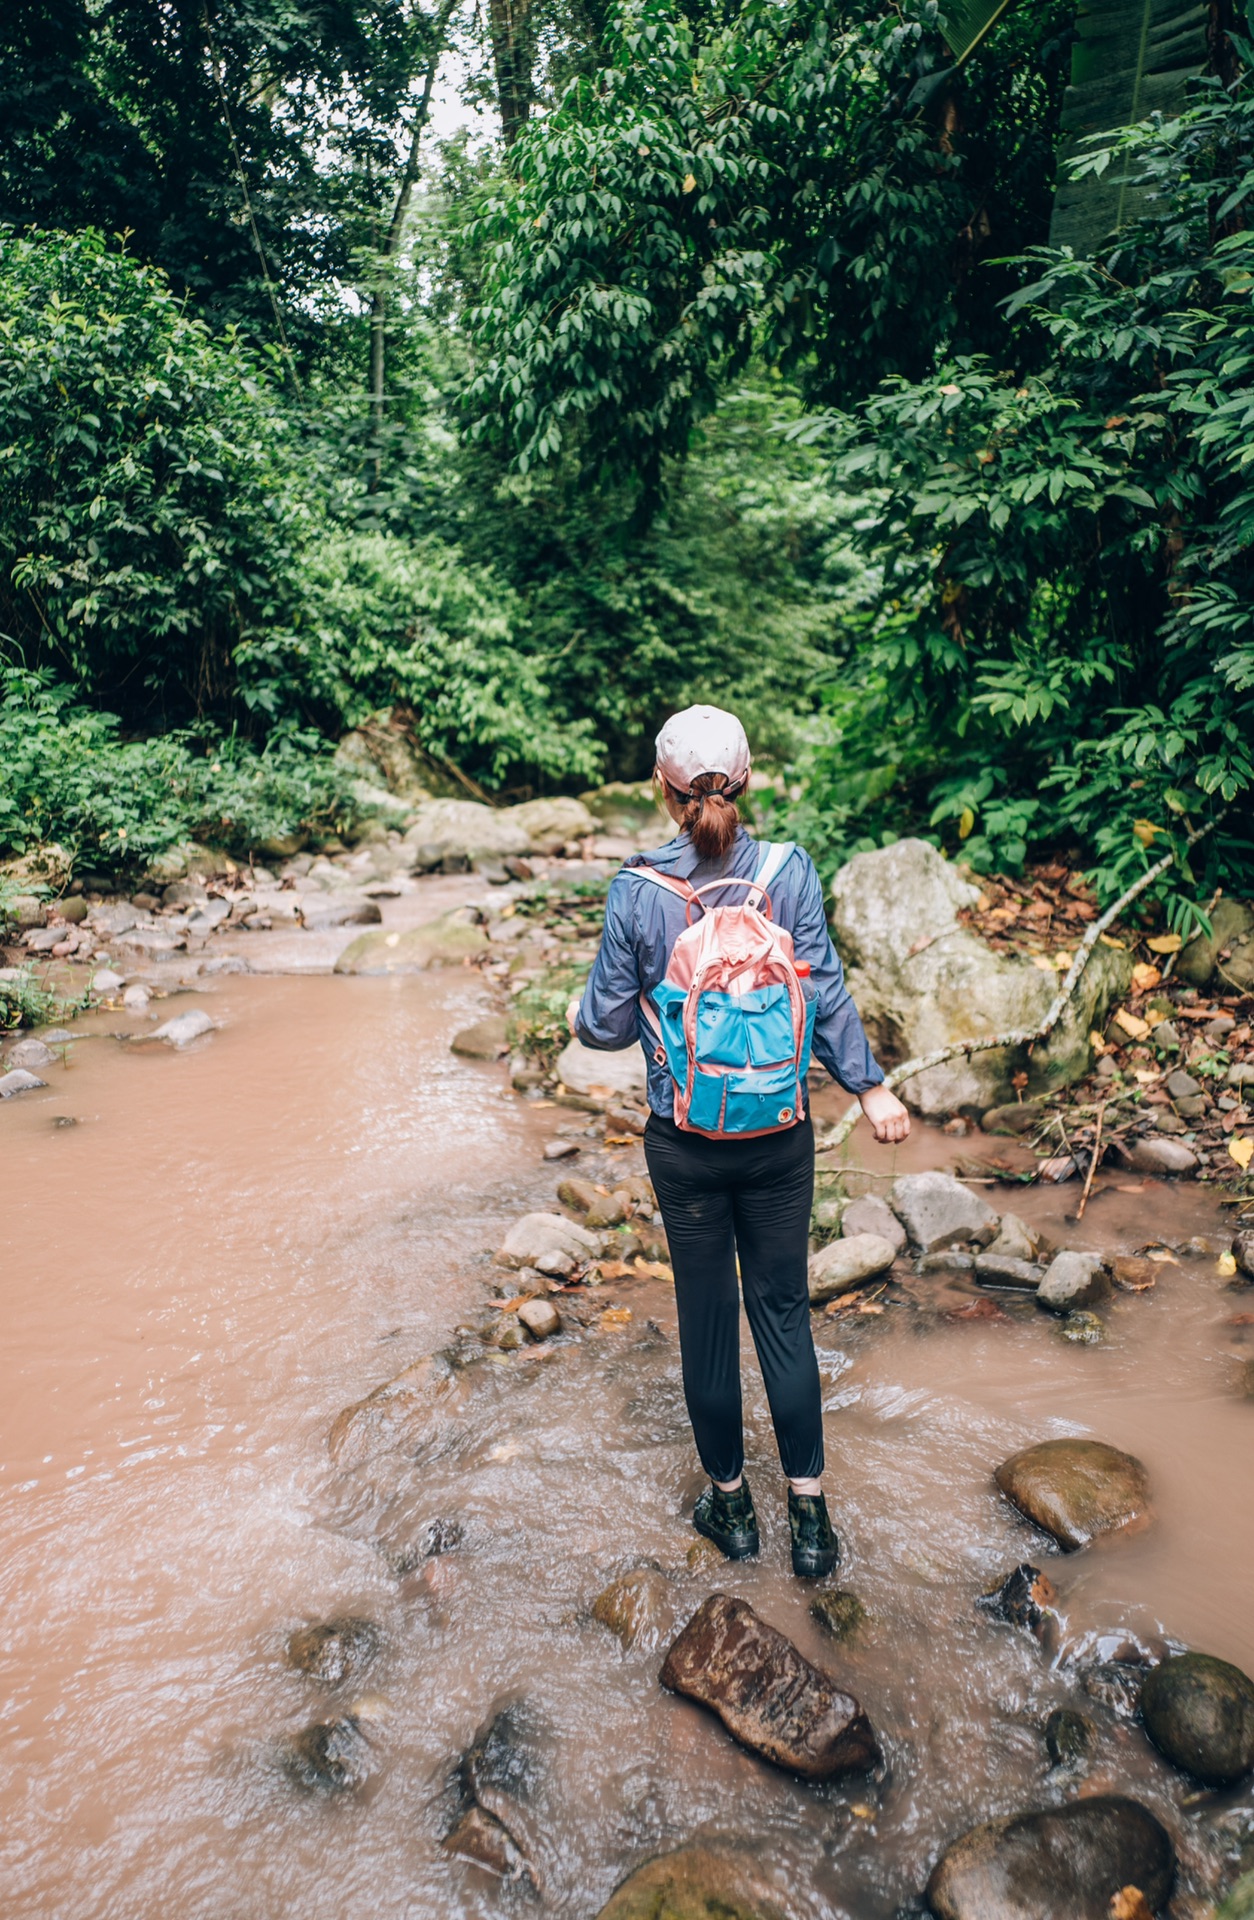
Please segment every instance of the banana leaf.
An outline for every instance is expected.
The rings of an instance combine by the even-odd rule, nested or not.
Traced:
[[[979,46],[1002,18],[1015,5],[1015,0],[942,0],[939,16],[946,42],[954,54],[957,65],[962,65]]]
[[[1128,162],[1113,160],[1104,174],[1069,178],[1066,162],[1081,152],[1087,136],[1112,133],[1157,111],[1173,113],[1183,106],[1188,82],[1203,72],[1207,62],[1207,7],[1203,0],[1082,0],[1077,11],[1077,38],[1073,47],[1071,80],[1063,99],[1057,189],[1050,230],[1051,245],[1070,245],[1077,254],[1097,254],[1105,240],[1144,208],[1147,191],[1130,180]]]

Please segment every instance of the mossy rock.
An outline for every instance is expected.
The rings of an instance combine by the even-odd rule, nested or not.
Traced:
[[[458,965],[487,951],[490,943],[483,927],[459,918],[456,911],[405,932],[392,932],[377,927],[357,937],[338,958],[334,970],[339,975],[388,975],[424,971],[434,967]]]
[[[598,1916],[598,1920],[785,1920],[780,1908],[751,1864],[733,1854],[702,1846],[690,1846],[648,1861],[620,1884]]]

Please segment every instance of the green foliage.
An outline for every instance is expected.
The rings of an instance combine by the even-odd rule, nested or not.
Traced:
[[[122,739],[117,718],[83,704],[70,689],[40,675],[14,670],[0,677],[0,849],[16,854],[41,841],[59,841],[78,864],[97,870],[139,869],[156,854],[193,836],[243,855],[295,830],[333,832],[354,812],[346,778],[314,738],[278,730],[262,751],[236,736],[215,738],[207,732],[173,732],[140,742]]]
[[[47,988],[32,967],[4,969],[0,977],[0,1033],[23,1027],[34,1027],[74,1017],[87,1006],[87,996],[67,996]],[[4,925],[4,899],[0,891],[0,930]]]
[[[165,281],[89,231],[80,234],[0,235],[0,408],[9,429],[0,452],[0,651],[31,669],[46,666],[93,689],[131,720],[183,720],[208,708],[229,706],[237,694],[234,654],[241,642],[291,618],[298,598],[295,555],[314,530],[308,490],[300,478],[294,431],[254,361],[231,334],[215,337],[177,301]]]

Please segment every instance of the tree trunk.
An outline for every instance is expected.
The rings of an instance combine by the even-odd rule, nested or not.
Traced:
[[[489,23],[503,142],[508,149],[528,121],[531,99],[534,46],[531,16],[531,0],[489,0]]]

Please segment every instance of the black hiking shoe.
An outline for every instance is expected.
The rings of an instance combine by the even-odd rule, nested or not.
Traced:
[[[739,1560],[757,1555],[761,1546],[751,1491],[746,1478],[742,1480],[741,1486],[733,1492],[724,1492],[711,1483],[698,1498],[693,1513],[693,1525],[698,1532],[712,1541],[728,1559]]]
[[[788,1506],[793,1572],[797,1578],[813,1579],[822,1577],[832,1572],[838,1563],[840,1552],[839,1541],[831,1524],[823,1494],[813,1495],[800,1495],[789,1488]]]

